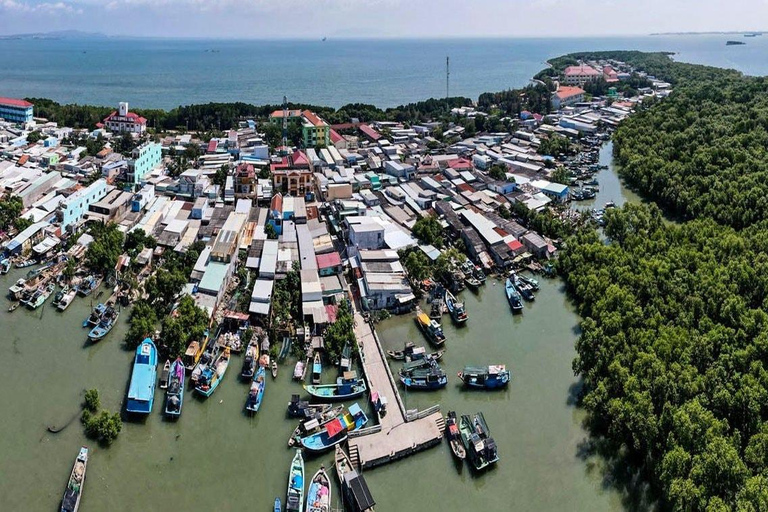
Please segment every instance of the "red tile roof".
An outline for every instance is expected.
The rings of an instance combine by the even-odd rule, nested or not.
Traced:
[[[326,305],[325,307],[326,311],[329,321],[329,323],[333,323],[335,322],[337,317],[338,307],[335,305]]]
[[[333,129],[331,129],[330,134],[330,138],[333,144],[334,143],[339,142],[343,140],[343,137],[337,132]]]
[[[515,251],[519,250],[523,247],[522,243],[517,240],[513,240],[507,243],[507,244],[509,248],[513,251]]]
[[[381,134],[371,127],[369,125],[361,124],[358,128],[363,134],[374,141],[379,140],[382,136]]]
[[[270,209],[273,211],[277,211],[282,213],[283,209],[282,205],[283,203],[283,198],[282,194],[278,193],[278,194],[274,195],[271,201],[270,205]]]
[[[218,146],[218,141],[216,140],[210,140],[208,145],[207,152],[211,153],[216,151]]]
[[[28,154],[24,154],[19,158],[18,163],[18,165],[23,165],[28,161],[29,157],[29,155]]]
[[[462,158],[455,159],[447,161],[447,166],[455,170],[469,170],[472,168],[472,164],[469,160]]]
[[[288,117],[298,117],[302,114],[300,110],[288,110]],[[283,116],[283,111],[281,108],[280,110],[276,110],[270,115],[271,119],[272,117],[277,118],[282,118]]]
[[[566,68],[564,72],[566,76],[571,75],[587,75],[596,76],[600,74],[597,70],[589,66],[583,64],[579,66],[570,66]]]
[[[125,117],[131,119],[134,123],[141,124],[147,124],[147,119],[133,112],[129,112],[124,116],[119,116],[117,111],[114,111],[102,121],[106,123],[110,121],[112,117]]]
[[[20,107],[24,107],[24,108],[33,106],[33,104],[27,101],[20,99],[11,98],[5,97],[0,97],[0,104],[9,106]]]
[[[296,151],[292,156],[292,160],[293,166],[299,167],[300,166],[305,167],[309,167],[309,161],[305,153],[301,151]]]
[[[462,192],[475,192],[475,189],[468,184],[466,183],[462,183],[457,186],[457,189],[461,191]]]
[[[323,126],[327,124],[323,121],[315,114],[309,110],[305,110],[301,112],[303,116],[308,121],[315,126]]]
[[[565,86],[560,86],[557,91],[556,94],[559,99],[565,99],[585,93],[585,91],[579,87]]]
[[[316,255],[316,261],[319,269],[324,269],[334,267],[341,265],[341,260],[340,255],[336,252],[331,252],[331,253]]]

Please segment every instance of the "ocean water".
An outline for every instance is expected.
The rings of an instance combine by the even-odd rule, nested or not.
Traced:
[[[286,94],[290,101],[337,107],[347,103],[361,102],[390,107],[446,94],[446,56],[450,56],[450,95],[477,98],[481,93],[523,86],[552,57],[575,51],[625,49],[675,52],[678,60],[739,69],[747,74],[768,75],[768,35],[749,39],[734,35],[691,35],[594,38],[397,40],[346,40],[308,41],[113,39],[0,40],[0,96],[52,98],[56,101],[108,105],[127,100],[137,108],[172,108],[182,104],[241,101],[257,104],[278,104]],[[745,40],[745,46],[724,46],[727,39]]]

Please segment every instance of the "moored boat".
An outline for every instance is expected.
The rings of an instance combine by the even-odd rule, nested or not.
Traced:
[[[281,501],[279,497],[276,497],[274,503],[274,512],[281,512],[282,510],[282,506]]]
[[[352,350],[351,346],[347,343],[343,348],[342,353],[340,357],[339,364],[339,374],[342,374],[350,370],[352,365]]]
[[[159,384],[160,389],[167,389],[169,384],[171,365],[170,358],[164,364],[163,368],[160,375]]]
[[[288,482],[286,505],[286,512],[302,512],[304,497],[304,464],[301,449],[297,449],[290,468]]]
[[[535,300],[535,296],[533,292],[533,288],[527,283],[520,279],[518,275],[513,273],[511,277],[513,284],[522,297],[526,300],[531,301]]]
[[[485,284],[487,277],[485,273],[481,268],[476,266],[473,271],[473,277],[479,281],[481,285]]]
[[[245,406],[245,409],[250,412],[254,413],[258,412],[262,402],[265,389],[266,377],[265,367],[260,366],[253,378]]]
[[[95,276],[90,275],[83,279],[78,286],[78,293],[83,296],[87,296],[91,294],[101,283],[101,279]]]
[[[191,372],[195,369],[201,358],[210,345],[207,333],[202,343],[196,340],[191,341],[187,347],[183,359],[186,370]]]
[[[539,291],[540,287],[538,280],[532,277],[523,275],[518,275],[518,279],[523,282],[529,285],[534,291]]]
[[[462,443],[457,418],[455,411],[449,411],[445,421],[445,436],[449,443],[452,452],[455,457],[460,460],[464,460],[466,457],[466,451]]]
[[[56,292],[52,301],[52,305],[58,308],[59,305],[69,291],[69,287],[65,285],[65,286],[61,288],[58,292]]]
[[[214,360],[218,358],[219,352],[219,348],[216,343],[209,343],[206,347],[201,356],[199,356],[198,360],[191,373],[190,380],[193,384],[196,384],[204,371],[212,364]]]
[[[83,327],[87,327],[89,326],[93,327],[97,326],[100,322],[101,318],[105,311],[107,306],[102,303],[98,303],[93,309],[91,313],[87,319],[83,323]]]
[[[340,405],[306,416],[306,420],[299,423],[289,438],[288,445],[289,448],[300,442],[302,437],[306,437],[317,432],[327,422],[338,416],[344,409],[344,405]]]
[[[245,354],[241,370],[240,377],[247,380],[253,379],[254,375],[255,375],[259,350],[257,345],[253,344],[249,344]]]
[[[333,406],[329,404],[310,404],[309,402],[300,400],[299,394],[293,394],[287,408],[288,416],[296,418],[311,418],[318,414],[326,413],[327,411],[331,410]]]
[[[436,346],[442,346],[445,342],[446,338],[439,323],[436,321],[431,319],[417,307],[416,322],[428,340]]]
[[[354,468],[346,452],[342,449],[341,445],[336,445],[335,454],[335,467],[343,494],[353,510],[360,512],[373,512],[375,503],[363,475],[358,474]]]
[[[332,490],[328,476],[322,465],[312,478],[307,493],[306,512],[330,512],[331,506]]]
[[[293,378],[295,380],[303,380],[304,378],[306,367],[304,360],[299,360],[296,364],[294,369]]]
[[[334,401],[333,400],[340,401],[355,398],[363,394],[367,388],[364,380],[357,377],[356,372],[350,371],[337,378],[336,384],[314,385],[304,385],[304,389],[311,395],[317,398]]]
[[[429,358],[438,361],[441,359],[445,351],[442,350],[428,354],[424,346],[416,346],[411,342],[407,342],[404,346],[403,350],[400,351],[386,350],[388,356],[395,360],[409,362]]]
[[[195,388],[196,391],[206,397],[211,396],[218,386],[226,373],[230,360],[230,351],[229,347],[225,347],[219,355],[202,373],[198,379]]]
[[[107,306],[107,307],[102,315],[101,320],[98,325],[91,329],[88,335],[89,340],[93,342],[103,339],[112,329],[116,323],[119,317],[120,312],[112,306]]]
[[[315,351],[313,359],[312,372],[312,384],[317,385],[321,383],[322,365],[321,356],[319,352]]]
[[[0,275],[4,275],[8,273],[9,272],[11,267],[11,263],[10,259],[6,258],[1,260],[0,261]]]
[[[16,310],[20,305],[20,303],[16,302],[10,305],[8,309],[8,312],[12,312]]]
[[[64,311],[69,307],[76,296],[78,290],[74,287],[71,287],[58,303],[57,308],[60,311]]]
[[[80,502],[82,495],[85,479],[89,452],[88,447],[81,447],[72,469],[62,501],[60,510],[63,512],[78,512]]]
[[[486,422],[482,413],[478,413],[472,417],[465,415],[461,416],[459,428],[461,439],[467,453],[468,460],[476,470],[480,470],[498,461],[499,459],[496,443],[490,436],[490,432]]]
[[[491,365],[484,367],[466,367],[458,373],[458,377],[469,387],[488,389],[497,389],[506,386],[509,382],[511,375],[509,370],[507,370],[505,365]]]
[[[301,439],[302,446],[309,451],[316,452],[322,452],[346,440],[350,432],[361,428],[368,422],[368,418],[356,402],[349,407],[348,412],[325,423],[319,431],[311,435]]]
[[[417,368],[405,370],[405,368],[401,370],[399,374],[400,381],[407,389],[428,390],[433,390],[442,388],[447,385],[447,374],[436,364],[424,367],[422,366]]]
[[[271,374],[273,378],[277,378],[278,372],[278,365],[276,361],[274,359],[271,363]]]
[[[523,308],[522,300],[521,296],[515,287],[511,279],[507,278],[505,285],[505,291],[508,302],[514,314],[522,312]]]
[[[137,348],[136,351],[126,405],[126,412],[133,413],[148,414],[152,411],[156,381],[157,350],[155,344],[150,338],[146,338]]]
[[[165,415],[174,418],[178,418],[181,414],[183,404],[185,368],[181,358],[177,358],[172,365],[170,369],[170,374],[169,381],[166,392]]]
[[[465,323],[469,318],[463,302],[458,301],[456,297],[448,290],[445,291],[445,301],[446,307],[453,321],[459,324]]]
[[[39,289],[33,296],[33,297],[27,304],[31,309],[35,309],[43,305],[48,298],[52,295],[55,289],[55,283],[49,282],[44,286]]]

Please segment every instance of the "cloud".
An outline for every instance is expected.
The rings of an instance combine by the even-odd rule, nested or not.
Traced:
[[[64,13],[69,14],[83,14],[83,9],[72,2],[29,2],[10,0],[0,0],[0,11],[4,10],[23,13],[45,13],[52,14],[56,13],[60,14]]]

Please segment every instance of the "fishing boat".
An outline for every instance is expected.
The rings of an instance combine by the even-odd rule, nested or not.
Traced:
[[[312,477],[307,493],[306,512],[330,512],[331,508],[331,487],[329,478],[323,466]]]
[[[320,353],[316,351],[313,358],[312,373],[312,384],[316,385],[320,384],[321,380],[322,368],[322,363]]]
[[[8,312],[12,312],[16,310],[20,305],[20,303],[16,302],[10,305],[8,309]]]
[[[167,389],[169,384],[171,364],[169,358],[164,364],[163,368],[160,375],[159,384],[160,389]]]
[[[150,414],[153,406],[155,388],[157,377],[156,373],[157,357],[157,350],[155,344],[150,338],[146,338],[137,348],[136,350],[126,406],[126,411],[130,413]]]
[[[342,353],[340,357],[339,364],[339,374],[342,374],[350,370],[351,370],[352,360],[352,351],[351,346],[347,343],[343,348]]]
[[[281,501],[279,497],[276,497],[274,503],[274,512],[281,512],[282,510],[282,506]]]
[[[520,294],[516,289],[511,279],[507,278],[505,285],[505,291],[509,305],[514,313],[521,313],[523,309],[522,299]]]
[[[335,467],[341,488],[348,501],[353,503],[353,510],[361,512],[373,512],[375,503],[363,475],[358,474],[354,468],[346,452],[342,449],[341,445],[336,445],[335,454]]]
[[[302,446],[309,451],[314,452],[322,452],[346,440],[350,432],[361,428],[368,422],[368,418],[357,403],[350,405],[347,413],[341,416],[330,420],[323,425],[320,431],[307,437],[301,439]]]
[[[455,411],[449,411],[445,421],[445,436],[448,441],[453,454],[458,459],[463,461],[466,457],[466,451],[462,443],[461,436],[459,430],[457,418]]]
[[[406,389],[429,390],[441,389],[447,385],[447,374],[435,363],[428,366],[421,366],[410,368],[407,363],[400,371],[399,375],[400,381]],[[410,364],[421,363],[419,361]]]
[[[291,400],[288,404],[287,412],[290,417],[299,418],[312,418],[318,414],[322,414],[332,409],[331,404],[310,404],[309,402],[300,400],[298,393],[291,396]]]
[[[61,512],[77,512],[79,507],[80,502],[82,495],[85,479],[89,452],[88,448],[83,446],[80,450],[73,466],[61,504]]]
[[[313,385],[304,385],[304,389],[313,397],[332,401],[340,401],[355,398],[362,395],[367,390],[364,379],[357,378],[356,372],[350,371],[337,378],[336,384]]]
[[[9,288],[9,296],[11,299],[18,300],[26,289],[26,284],[27,284],[25,279],[19,279],[16,283]]]
[[[209,347],[209,339],[207,331],[202,342],[195,340],[191,341],[187,347],[182,359],[183,359],[186,370],[192,372],[196,367],[203,355]]]
[[[101,318],[101,322],[89,332],[88,337],[92,342],[98,341],[104,338],[112,329],[116,323],[119,317],[120,312],[112,306],[107,306]]]
[[[486,422],[482,413],[478,412],[473,418],[467,415],[462,415],[459,427],[462,443],[467,453],[468,460],[477,471],[483,469],[499,460],[496,443],[490,436],[490,432]]]
[[[219,355],[202,373],[198,379],[195,389],[196,391],[206,397],[211,396],[223,378],[227,370],[230,360],[230,351],[229,347],[225,347]]]
[[[428,357],[438,362],[442,357],[445,351],[443,350],[427,354],[424,346],[416,346],[411,342],[407,342],[405,345],[403,350],[399,351],[387,350],[387,355],[394,360],[409,362],[424,359]]]
[[[458,301],[454,295],[448,290],[445,291],[445,301],[446,307],[454,322],[461,325],[469,319],[463,302]]]
[[[181,358],[177,358],[171,366],[169,374],[170,376],[166,392],[165,411],[165,415],[172,418],[177,418],[181,415],[184,393],[184,386],[185,368]]]
[[[288,482],[286,506],[286,512],[302,512],[304,497],[304,464],[301,449],[297,449],[296,454],[293,459],[289,473]]]
[[[417,307],[416,321],[419,327],[430,342],[437,346],[442,346],[445,342],[445,336],[440,325],[437,321],[431,319]]]
[[[256,371],[258,352],[259,350],[257,345],[249,344],[245,354],[241,370],[240,377],[245,380],[253,379]]]
[[[296,364],[294,369],[293,378],[295,380],[303,380],[304,378],[306,366],[304,360],[299,360]]]
[[[470,288],[477,290],[482,284],[480,280],[475,277],[474,273],[470,273],[466,275],[465,280],[465,284]]]
[[[0,260],[0,275],[4,275],[8,273],[10,271],[11,267],[11,263],[10,259],[6,258],[2,260]]]
[[[69,288],[69,287],[65,285],[65,286],[58,291],[54,296],[53,300],[52,301],[52,305],[58,308],[59,305],[68,292]]]
[[[35,309],[43,305],[46,300],[52,295],[55,289],[55,283],[49,281],[45,286],[40,288],[34,295],[32,299],[28,303],[28,307]]]
[[[278,365],[276,361],[274,359],[271,363],[271,374],[273,378],[273,379],[277,378],[278,372]]]
[[[95,276],[89,275],[81,281],[78,287],[78,293],[83,296],[87,296],[91,294],[101,283],[101,279]]]
[[[289,438],[288,445],[289,448],[301,443],[301,438],[306,437],[315,433],[319,432],[321,427],[327,422],[337,417],[344,409],[343,404],[338,406],[324,410],[307,417],[305,421],[300,422],[298,426],[294,430]]]
[[[473,271],[473,277],[479,281],[481,285],[485,284],[487,277],[485,273],[481,268],[476,266]]]
[[[538,280],[532,277],[527,276],[523,275],[519,275],[518,278],[521,281],[529,285],[534,291],[539,291],[540,287]]]
[[[60,311],[64,311],[69,307],[76,296],[78,290],[74,287],[68,288],[68,292],[62,297],[58,303],[57,308]]]
[[[105,311],[107,306],[102,303],[98,303],[93,309],[91,313],[87,319],[83,323],[83,327],[93,327],[97,326],[100,322],[101,318]]]
[[[535,300],[535,296],[533,292],[533,288],[528,284],[520,279],[516,273],[513,273],[511,278],[516,289],[525,300],[531,301]]]
[[[34,259],[23,259],[18,261],[17,261],[15,266],[20,269],[29,267],[37,263]]]
[[[218,356],[220,350],[216,343],[208,344],[191,373],[190,380],[193,384],[197,383],[202,374],[212,363]]]
[[[511,375],[509,370],[506,369],[505,365],[492,365],[484,367],[466,367],[458,373],[458,377],[469,387],[475,388],[492,389],[496,389],[504,387],[509,383]]]
[[[265,389],[266,377],[265,367],[259,366],[258,370],[253,378],[245,406],[245,409],[250,412],[254,413],[258,412],[262,402]]]

